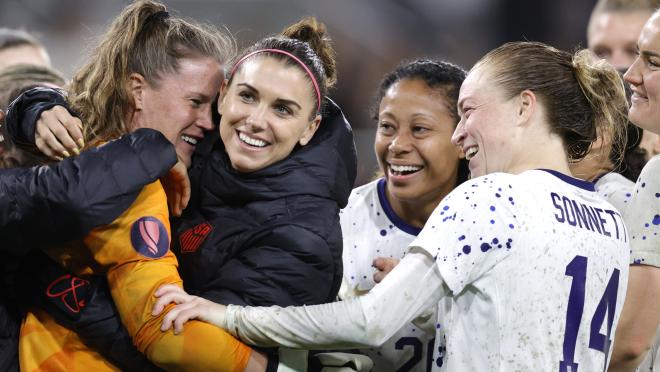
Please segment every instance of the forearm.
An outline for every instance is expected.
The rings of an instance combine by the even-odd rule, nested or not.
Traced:
[[[25,150],[31,149],[36,150],[35,143],[35,132],[36,124],[42,112],[58,105],[69,108],[63,90],[43,87],[31,89],[21,95],[9,105],[6,118],[7,132],[11,141]]]
[[[378,346],[391,337],[394,332],[430,307],[435,305],[445,295],[447,290],[442,281],[434,260],[425,253],[409,253],[389,275],[367,295],[355,299],[322,305],[298,307],[245,308],[233,306],[227,308],[225,325],[230,332],[250,344],[269,346],[279,345],[296,348],[342,348]],[[419,283],[424,283],[424,291],[420,290]]]
[[[650,345],[660,320],[660,268],[644,265],[630,266],[627,295],[622,313],[617,327],[609,371],[633,371],[642,360]]]
[[[67,159],[54,165],[23,169],[2,170],[0,174],[0,238],[4,252],[11,251],[20,254],[29,247],[46,242],[55,243],[81,238],[94,227],[109,223],[129,207],[144,185],[152,182],[167,171],[176,161],[176,155],[172,145],[159,132],[142,129],[96,149],[84,152],[79,156]],[[40,234],[34,234],[34,230],[39,230]]]

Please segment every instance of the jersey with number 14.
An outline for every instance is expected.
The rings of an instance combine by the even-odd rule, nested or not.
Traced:
[[[415,238],[421,229],[409,225],[395,214],[385,195],[385,179],[380,179],[354,189],[351,193],[348,204],[340,213],[344,247],[343,251],[344,277],[339,295],[342,300],[364,294],[374,287],[372,261],[378,257],[402,258],[409,245]],[[438,356],[433,361],[434,333],[427,333],[410,323],[403,327],[380,348],[360,350],[360,353],[370,357],[374,363],[373,371],[385,372],[404,371],[424,372],[430,370],[432,364],[442,364],[442,346]]]
[[[447,353],[444,371],[605,371],[611,352],[614,334],[624,301],[627,284],[629,252],[628,236],[625,225],[618,211],[595,193],[593,184],[572,178],[554,171],[530,170],[517,175],[498,173],[474,179],[462,184],[443,200],[430,217],[423,230],[410,246],[425,249],[436,261],[442,280],[451,293],[440,305],[440,319],[446,331]]]

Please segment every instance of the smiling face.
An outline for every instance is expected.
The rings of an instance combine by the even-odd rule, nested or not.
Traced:
[[[463,149],[469,162],[469,167],[472,178],[495,172],[506,172],[512,169],[517,157],[514,129],[518,119],[516,114],[519,110],[516,97],[507,100],[503,90],[497,87],[490,77],[486,67],[481,67],[471,71],[466,78],[459,92],[458,110],[461,118],[452,137],[452,142]]]
[[[638,41],[639,54],[624,76],[625,81],[631,84],[632,95],[629,116],[630,121],[642,128],[655,133],[660,133],[660,16],[657,12],[648,21],[643,28]]]
[[[378,126],[374,146],[379,165],[386,178],[388,195],[400,201],[410,201],[436,203],[455,187],[460,150],[450,142],[456,122],[449,110],[442,89],[430,89],[424,81],[416,79],[398,81],[388,89],[380,102],[378,116]]]
[[[217,94],[223,75],[219,63],[210,58],[180,59],[178,72],[164,74],[158,82],[153,86],[145,82],[139,74],[131,74],[131,81],[136,109],[133,115],[132,124],[134,129],[145,127],[155,129],[164,134],[174,145],[179,158],[188,168],[191,163],[191,158],[197,142],[203,137],[204,132],[212,129],[211,105]]]
[[[302,70],[294,66],[288,66],[283,61],[267,56],[255,56],[243,62],[232,78],[231,83],[224,82],[218,109],[221,115],[220,134],[233,168],[241,172],[253,172],[269,166],[287,157],[297,145],[306,146],[318,127],[321,117],[317,114],[313,119],[309,118],[315,110],[317,104],[312,93],[313,87]]]
[[[597,56],[606,60],[618,70],[625,70],[632,64],[636,56],[636,48],[637,40],[646,20],[650,17],[650,13],[646,11],[632,11],[630,12],[603,12],[595,15],[590,24],[587,34],[589,49],[593,51]]]

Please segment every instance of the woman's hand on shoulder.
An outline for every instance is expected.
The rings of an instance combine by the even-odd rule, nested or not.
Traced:
[[[195,319],[215,325],[224,329],[225,319],[225,306],[213,302],[200,297],[187,294],[183,289],[176,285],[167,284],[160,287],[154,294],[158,299],[154,305],[152,315],[157,316],[171,303],[177,304],[164,315],[161,327],[161,331],[166,331],[173,327],[175,335],[183,332],[183,326],[187,321]]]
[[[84,146],[84,142],[82,132],[82,123],[80,119],[71,115],[67,109],[61,106],[55,106],[50,109],[42,112],[36,124],[35,133],[35,145],[42,153],[51,158],[60,160],[73,154],[78,155]]]

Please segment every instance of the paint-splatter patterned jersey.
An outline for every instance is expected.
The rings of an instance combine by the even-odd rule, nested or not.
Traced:
[[[631,256],[631,264],[645,264],[660,267],[660,225],[660,172],[660,156],[655,156],[646,165],[642,171],[635,185],[632,197],[629,203],[630,204],[624,216],[628,225],[630,234]]]
[[[633,191],[634,183],[618,173],[614,172],[609,172],[600,177],[594,184],[595,186],[596,193],[600,195],[615,207],[619,212],[623,214],[630,200]]]
[[[463,184],[443,200],[411,246],[421,247],[435,257],[442,278],[452,294],[449,302],[444,304],[446,312],[441,320],[447,335],[447,371],[551,371],[603,371],[609,357],[615,328],[623,305],[627,282],[629,253],[627,232],[621,216],[614,208],[595,193],[592,184],[552,171],[532,170],[516,175],[498,173],[474,179]]]
[[[340,213],[344,247],[343,254],[344,275],[339,297],[343,300],[364,294],[374,287],[372,261],[378,257],[390,257],[400,259],[404,256],[408,246],[421,230],[408,224],[396,215],[387,199],[385,190],[386,184],[383,178],[357,188],[352,191],[348,204]],[[412,371],[423,372],[431,370],[431,364],[435,362],[432,352],[439,346],[441,350],[436,358],[441,358],[438,362],[442,365],[441,354],[444,348],[441,344],[434,348],[435,334],[426,332],[409,322],[379,348],[359,350],[361,353],[370,357],[374,363],[373,370],[385,372],[394,371]]]

